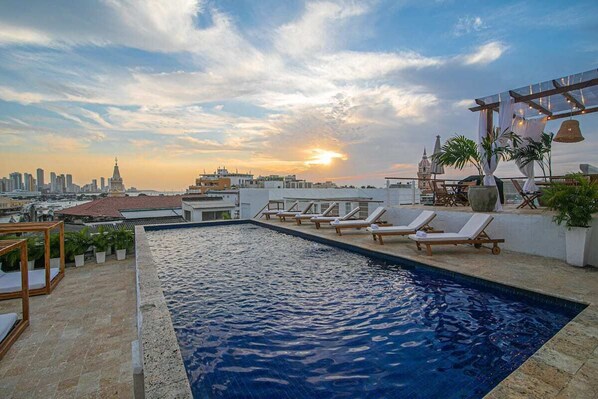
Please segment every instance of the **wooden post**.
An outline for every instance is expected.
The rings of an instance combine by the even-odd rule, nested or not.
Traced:
[[[59,238],[60,246],[60,273],[64,273],[65,271],[65,249],[64,236],[65,238],[64,229],[64,222],[61,222],[59,228],[59,232],[60,240]]]
[[[46,294],[51,294],[50,279],[50,232],[47,228],[44,232],[44,244],[45,266],[45,288]]]
[[[487,125],[487,134],[489,138],[494,139],[493,120],[493,114],[492,110],[488,110],[486,111]]]
[[[22,309],[22,317],[23,321],[29,321],[29,298],[28,275],[28,271],[27,264],[28,260],[27,247],[24,242],[21,245],[21,255],[20,253],[21,261],[21,287]]]

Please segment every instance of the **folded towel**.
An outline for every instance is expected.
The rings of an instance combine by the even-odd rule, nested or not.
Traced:
[[[417,231],[416,234],[417,237],[427,237],[427,233],[423,231],[419,230],[421,231]]]
[[[372,230],[376,230],[380,228],[379,227],[377,224],[371,224],[371,226],[370,226]]]
[[[341,219],[337,218],[335,220],[331,222],[331,224],[335,224],[336,226],[336,224],[340,224],[340,220]]]
[[[303,214],[300,213],[295,214],[295,217],[299,217]]]

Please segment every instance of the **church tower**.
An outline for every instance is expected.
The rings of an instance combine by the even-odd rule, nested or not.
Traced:
[[[426,150],[425,147],[422,158],[418,165],[418,169],[417,176],[420,180],[418,180],[418,187],[423,193],[432,191],[430,183],[431,173],[431,164],[427,157]]]
[[[117,158],[115,158],[115,162],[112,179],[111,177],[110,182],[108,197],[121,197],[125,196],[125,189],[122,178],[120,175]]]

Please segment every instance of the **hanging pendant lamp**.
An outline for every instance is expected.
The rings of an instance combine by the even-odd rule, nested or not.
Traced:
[[[572,143],[579,142],[585,140],[581,133],[578,121],[572,119],[573,108],[571,108],[571,119],[565,121],[561,124],[560,128],[557,133],[553,140],[554,142]]]

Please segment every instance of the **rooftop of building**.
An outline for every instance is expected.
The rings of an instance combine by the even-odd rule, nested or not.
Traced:
[[[124,197],[108,197],[99,199],[80,205],[58,211],[55,213],[66,216],[95,217],[124,218],[122,211],[164,209],[181,208],[183,195],[174,195],[172,196],[146,196]]]

